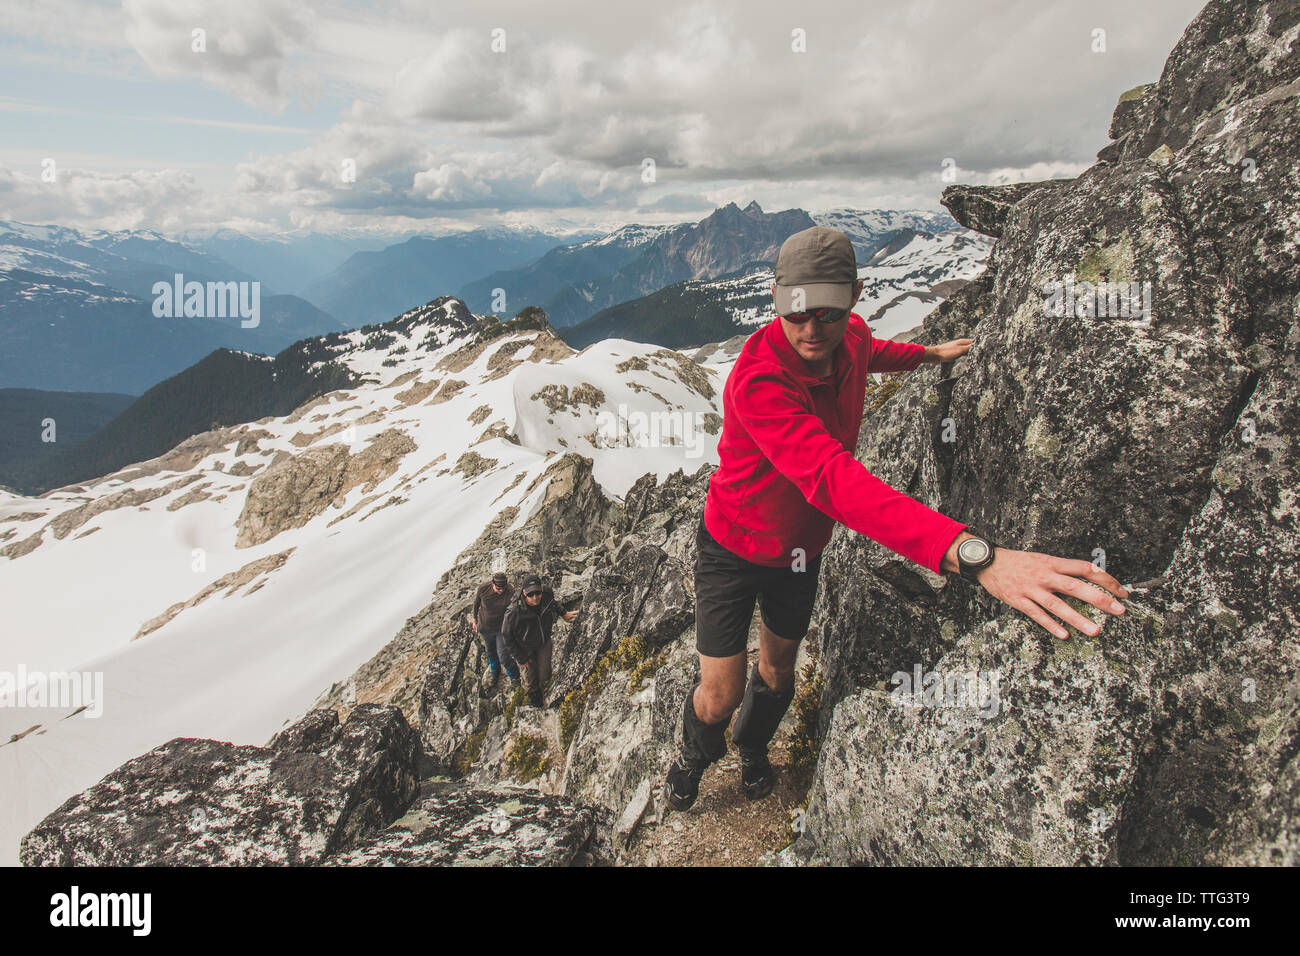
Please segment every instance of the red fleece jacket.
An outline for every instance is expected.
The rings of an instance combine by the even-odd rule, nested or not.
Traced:
[[[909,371],[918,367],[925,351],[923,345],[875,340],[865,322],[853,312],[841,345],[834,351],[834,371],[829,381],[816,378],[786,339],[779,316],[748,338],[724,386],[724,420],[719,446],[720,466],[710,479],[704,512],[705,526],[720,544],[752,563],[773,567],[790,565],[794,548],[803,548],[807,561],[822,553],[837,521],[939,574],[943,556],[964,525],[893,489],[867,470],[854,456],[863,415],[868,372]]]

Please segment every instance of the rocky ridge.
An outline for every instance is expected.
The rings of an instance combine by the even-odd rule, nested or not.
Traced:
[[[1098,163],[1075,180],[996,189],[954,186],[943,198],[960,222],[1000,237],[984,275],[927,317],[920,342],[972,336],[976,345],[960,361],[910,375],[863,429],[857,455],[882,478],[945,513],[973,523],[1007,546],[1100,561],[1125,584],[1147,582],[1097,636],[1058,641],[1011,608],[986,608],[962,581],[939,582],[861,536],[838,532],[827,555],[831,566],[869,571],[825,576],[818,606],[826,637],[821,753],[803,834],[787,858],[842,864],[1290,864],[1300,862],[1297,695],[1300,517],[1295,500],[1300,284],[1300,135],[1295,119],[1300,73],[1300,3],[1214,1],[1195,19],[1169,58],[1160,82],[1123,95]],[[1151,282],[1151,322],[1094,314],[1048,315],[1044,284]],[[941,675],[997,675],[997,707],[897,707],[889,686],[918,666]]]

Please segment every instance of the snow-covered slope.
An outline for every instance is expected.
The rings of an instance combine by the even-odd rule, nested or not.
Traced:
[[[105,286],[142,298],[148,296],[153,281],[165,278],[167,269],[189,273],[198,279],[218,278],[224,281],[241,281],[253,278],[192,245],[166,238],[152,231],[97,231],[84,234],[69,228],[0,220],[0,279],[11,279],[6,273],[14,272],[43,274],[62,285],[69,280],[79,280]]]
[[[667,225],[652,226],[640,224],[629,224],[603,235],[575,245],[574,249],[589,248],[611,245],[620,245],[630,247],[640,246],[650,242],[673,228]]]
[[[947,211],[870,209],[840,208],[810,214],[816,224],[841,231],[848,236],[858,252],[860,263],[868,258],[881,243],[900,230],[912,230],[931,234],[958,228],[958,224]]]
[[[37,499],[0,493],[0,604],[5,610],[0,673],[75,670],[102,673],[101,717],[70,716],[70,708],[0,707],[0,864],[16,862],[19,838],[58,804],[124,762],[177,735],[261,744],[390,640],[429,601],[436,581],[503,507],[520,506],[520,523],[542,502],[547,482],[539,480],[559,455],[572,451],[593,459],[593,473],[608,494],[622,496],[638,476],[715,463],[722,384],[735,356],[718,351],[715,363],[698,365],[679,352],[612,339],[576,354],[542,327],[475,341],[480,321],[455,300],[444,298],[379,328],[327,337],[314,353],[363,375],[367,384],[323,396],[290,414],[198,435],[162,457]],[[689,426],[684,436],[641,447],[654,412]]]
[[[945,283],[971,280],[982,271],[993,243],[992,238],[961,228],[934,234],[917,233],[900,249],[872,260],[859,268],[859,276],[864,284],[862,297],[855,308],[867,321],[876,337],[890,338],[919,326],[926,315],[947,297]]]

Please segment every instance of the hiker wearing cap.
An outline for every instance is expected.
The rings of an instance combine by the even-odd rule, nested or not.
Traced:
[[[505,647],[519,664],[530,703],[538,708],[543,705],[542,691],[551,678],[552,648],[551,632],[556,619],[562,616],[567,623],[577,618],[578,610],[567,612],[556,602],[552,589],[544,585],[537,574],[527,576],[505,612],[503,631]]]
[[[497,682],[502,663],[511,682],[516,682],[521,678],[514,660],[505,647],[501,632],[505,614],[511,595],[507,575],[498,571],[477,590],[470,618],[470,623],[483,640],[490,666],[492,684]]]
[[[684,700],[682,750],[667,776],[668,804],[682,811],[694,803],[703,771],[726,752],[725,729],[739,706],[731,737],[740,752],[742,789],[751,800],[767,795],[775,784],[767,747],[793,697],[796,654],[810,622],[822,555],[836,523],[843,524],[936,573],[956,573],[1031,617],[1058,637],[1068,636],[1049,613],[1093,636],[1100,629],[1060,599],[1057,592],[1079,598],[1115,615],[1124,609],[1112,596],[1128,597],[1117,580],[1089,562],[1007,549],[885,484],[855,458],[869,372],[911,371],[923,362],[949,362],[966,353],[974,340],[960,339],[933,346],[877,340],[852,308],[862,291],[851,241],[840,231],[818,226],[792,235],[782,244],[775,266],[775,318],[748,338],[725,383],[718,469],[711,476],[697,538],[695,577],[697,649],[700,655],[700,681]],[[747,638],[756,598],[762,615],[758,661],[746,680]]]

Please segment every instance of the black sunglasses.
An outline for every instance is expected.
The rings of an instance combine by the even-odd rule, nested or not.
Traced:
[[[792,313],[782,316],[785,320],[797,325],[802,325],[811,318],[815,318],[821,323],[829,325],[839,322],[849,314],[850,309],[839,309],[826,307],[808,311]]]

